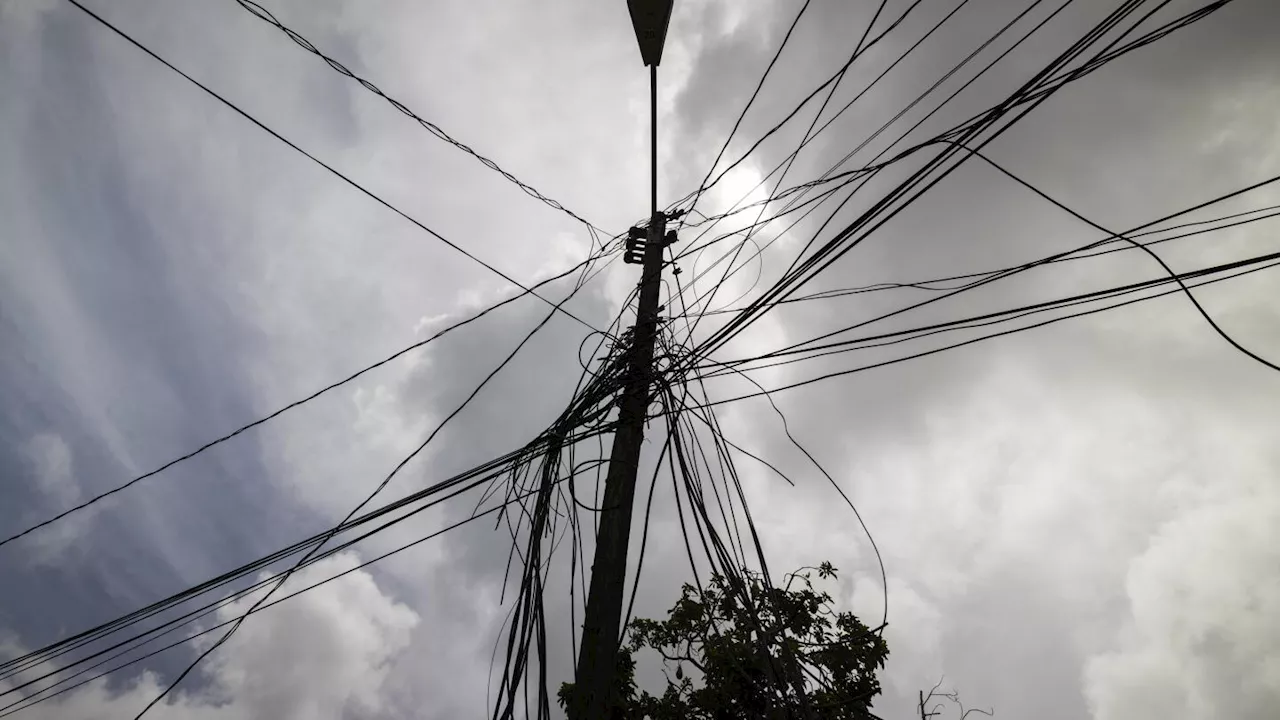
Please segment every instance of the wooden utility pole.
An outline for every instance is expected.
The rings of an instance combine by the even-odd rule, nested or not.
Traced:
[[[657,209],[657,71],[673,0],[627,0],[644,62],[650,69],[651,132],[651,214],[641,254],[639,233],[634,232],[629,240],[626,261],[642,264],[636,321],[633,332],[626,383],[619,404],[618,426],[614,435],[599,524],[575,679],[575,691],[568,707],[570,720],[607,720],[617,695],[616,677],[621,618],[636,480],[644,433],[645,417],[651,400],[652,364],[658,321],[660,280],[664,257],[666,216]]]

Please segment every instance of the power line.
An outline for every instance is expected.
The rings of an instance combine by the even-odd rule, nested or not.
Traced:
[[[758,382],[741,372],[733,371],[757,387],[769,402],[771,407],[782,422],[784,433],[792,444],[803,453],[828,481],[841,497],[853,513],[869,542],[877,561],[884,591],[884,598],[880,630],[888,626],[888,596],[887,573],[882,554],[860,511],[856,507],[848,496],[831,475],[806,448],[801,445],[791,432],[787,418],[774,401],[769,391],[765,390]],[[713,407],[708,406],[704,409],[709,413],[714,413]],[[709,397],[706,393],[704,384],[704,397],[709,401]],[[703,381],[700,375],[699,382]]]
[[[958,132],[949,133],[930,143],[947,140],[946,148],[842,230],[797,268],[775,284],[768,292],[701,344],[698,355],[703,358],[741,332],[748,325],[824,270],[890,220],[957,168],[965,158],[945,166],[959,151],[954,142],[964,143],[986,134],[978,145],[978,149],[990,142],[1065,85],[1061,83],[1054,84],[1059,77],[1080,78],[1082,74],[1057,75],[1061,71],[1139,8],[1143,0],[1129,0],[1110,14],[1037,73],[1004,101],[963,126]],[[1103,47],[1094,58],[1105,57],[1114,59],[1130,49],[1144,45],[1147,35],[1117,49],[1121,40],[1148,17],[1148,13],[1117,38]],[[1200,19],[1209,14],[1202,9],[1182,17],[1176,27],[1185,27],[1187,18]],[[997,128],[996,122],[1016,110],[1015,117]],[[1220,0],[1212,9],[1220,9],[1228,0]],[[1047,83],[1051,86],[1048,92],[1038,92]],[[1085,63],[1093,70],[1101,65]]]
[[[818,122],[846,76],[850,65],[847,65],[838,72],[834,82],[801,139],[800,148],[809,140]],[[756,219],[756,225],[744,237],[744,241],[738,244],[720,282],[715,284],[707,295],[706,304],[709,306],[719,288],[724,284],[737,257],[758,228],[758,224],[768,205],[767,200],[761,207]],[[856,58],[860,53],[872,28],[887,4],[887,0],[882,0],[855,47],[852,55]],[[780,188],[798,156],[799,147],[797,151],[791,154],[770,198],[772,198]],[[907,9],[895,24],[891,25],[890,30],[897,26],[922,0],[916,0]],[[691,333],[701,319],[700,317],[695,319]],[[736,303],[739,298],[732,301]]]
[[[966,150],[1038,196],[1079,220],[1092,227],[1119,239],[1144,252],[1159,264],[1170,276],[1176,280],[1186,297],[1214,331],[1235,349],[1270,369],[1280,372],[1280,366],[1264,358],[1245,347],[1223,330],[1198,301],[1175,271],[1158,255],[1148,247],[1131,239],[1126,235],[1114,233],[1053,198],[977,150],[969,148],[961,144],[960,148]]]
[[[151,640],[126,649],[72,676],[40,690],[9,705],[0,707],[0,718],[18,712],[133,665],[234,623],[233,619],[224,621],[204,629],[81,681],[40,698],[35,698],[57,686],[135,650]],[[275,606],[285,601],[345,576],[373,565],[385,559],[479,519],[501,511],[523,500],[526,495],[507,500],[493,507],[473,514],[440,530],[386,552],[346,570],[276,599],[251,611],[255,614]],[[268,584],[273,578],[268,578],[221,601],[219,607],[233,600],[246,596],[254,590]],[[306,567],[328,558],[349,547],[353,543],[347,543],[324,553],[308,562]],[[172,631],[175,627],[156,637]],[[392,522],[400,522],[403,517]],[[57,673],[67,668],[60,668]]]
[[[961,2],[904,52],[840,110],[831,117],[815,132],[803,142],[789,155],[780,162],[749,191],[731,206],[736,209],[753,193],[762,186],[789,161],[800,153],[802,149],[824,131],[859,99],[873,88],[887,75],[965,6],[972,0],[961,0]],[[774,200],[783,198],[796,191],[796,187],[776,194],[767,200],[751,204],[711,218],[713,227],[721,220],[757,205],[766,205]],[[709,228],[701,232],[694,242],[709,232]],[[691,253],[694,249],[687,249],[681,256]],[[702,225],[701,221],[695,224],[685,223],[686,226]],[[715,242],[726,237],[721,235]],[[810,184],[797,187],[806,187]]]
[[[162,600],[103,624],[68,637],[43,648],[0,664],[0,680],[8,678],[144,621],[193,598],[212,592],[235,580],[268,567],[275,562],[313,547],[331,535],[333,531],[326,531],[309,537]],[[444,497],[424,503],[358,536],[309,559],[303,565],[313,564],[406,520],[446,500],[473,489],[521,465],[530,457],[544,453],[552,439],[546,432],[526,445],[347,521],[336,527],[338,532],[344,533],[383,519],[447,491],[454,491]],[[279,573],[233,593],[229,598],[211,603],[133,637],[106,650],[112,650],[156,632],[169,625],[186,625],[229,601],[255,590],[280,578]],[[577,432],[561,441],[580,442],[608,430],[605,425]],[[103,653],[100,652],[72,663],[71,668]],[[0,697],[20,689],[16,687],[0,693]]]
[[[207,657],[235,633],[249,614],[266,602],[288,579],[351,519],[380,493],[401,470],[433,441],[446,425],[461,413],[493,378],[511,362],[520,351],[555,315],[558,310],[581,289],[581,284],[545,316],[516,346],[473,390],[458,406],[443,419],[421,444],[402,460],[395,467],[368,496],[351,510],[343,520],[336,526],[300,560],[296,563],[260,598],[242,615],[235,622],[227,632],[201,653],[158,695],[136,716],[135,720],[140,720],[149,710],[160,702],[192,671]]]
[[[965,283],[958,287],[932,287],[942,283],[968,280],[975,281],[1016,270],[1019,265],[995,270],[967,273],[931,279],[902,282],[885,282],[855,287],[824,290],[779,301],[778,305],[832,299],[855,295],[901,289],[913,289],[925,291],[944,292],[958,290],[970,283]],[[1144,237],[1186,227],[1209,224],[1251,215],[1257,216],[1220,225],[1161,238],[1144,243],[1149,246],[1232,228],[1280,216],[1280,205],[1275,205],[1172,227],[1127,234],[1131,238]],[[1057,257],[1043,264],[1047,265],[1087,259],[1136,249],[1128,244],[1123,246],[1086,253]],[[739,312],[743,308],[730,308],[722,310],[702,311],[696,314],[706,316]]]
[[[758,82],[754,91],[735,122],[708,171],[695,194],[689,210],[695,207],[703,192],[709,188],[708,182],[712,174],[730,145],[733,138],[759,94],[764,84],[788,43],[795,28],[809,7],[811,0],[806,0],[794,18],[775,53]]]
[[[854,171],[832,177],[832,173],[846,162],[855,154],[868,144],[892,124],[902,117],[905,111],[900,112],[884,124],[876,131],[831,167],[816,181],[802,185],[782,193],[780,197],[799,191],[800,195],[795,196],[788,203],[784,210],[774,215],[766,224],[806,205],[814,201],[809,201],[793,209],[789,209],[811,188],[823,183],[839,180],[841,185],[828,191],[818,198],[817,202],[762,248],[754,255],[748,261],[758,255],[774,243],[779,238],[788,233],[797,225],[817,209],[820,204],[826,202],[842,187],[852,181],[860,178],[864,181],[850,191],[850,196],[843,202],[848,202],[854,193],[869,181],[876,172],[900,161],[920,150],[937,143],[937,138],[919,144],[900,153],[886,161],[876,164],[894,147],[925,121],[947,104],[971,84],[988,71],[997,63],[1033,34],[1039,30],[1074,0],[1065,0],[1063,4],[1032,28],[1021,38],[967,82],[939,104],[931,112],[902,134],[893,142],[872,159],[871,164]],[[1007,23],[978,47],[914,100],[909,107],[913,107],[971,60],[984,49],[997,39],[1039,4],[1043,0],[1038,0],[1024,10]],[[965,4],[962,3],[930,30],[926,37],[939,27]],[[800,255],[807,251],[820,233],[820,229],[800,253]],[[703,245],[703,249],[718,241],[723,238],[718,238]],[[732,212],[715,218],[716,223]],[[822,228],[835,217],[834,211]],[[696,300],[695,304],[700,304],[705,293]],[[726,279],[736,273],[736,269],[726,275]],[[687,250],[681,255],[686,255],[693,250]],[[917,44],[908,49],[908,53],[920,43]],[[905,57],[906,53],[898,59],[899,61]],[[794,261],[788,271],[794,268]],[[943,135],[954,132],[956,128]],[[848,104],[842,111],[848,109]]]
[[[427,339],[413,344],[301,399],[236,429],[127,482],[27,528],[0,541],[2,546],[84,509],[141,481],[158,474],[175,465],[190,459],[257,426],[267,422],[290,410],[307,403],[332,390],[349,383],[363,375],[431,342],[456,328],[466,325],[511,302],[531,294],[547,303],[551,302],[536,293],[536,289],[567,276],[580,269],[588,268],[599,256],[593,257],[561,273],[536,283],[530,288],[512,280],[504,274],[489,266],[365,189],[283,137],[166,61],[104,19],[75,0],[67,0],[72,4],[108,28],[239,113],[264,130],[363,192],[464,254],[488,268],[521,289],[521,293],[489,307],[466,319],[444,329]],[[596,332],[595,328],[563,308],[552,304],[557,310]]]
[[[512,302],[533,293],[530,288],[520,293],[497,303],[439,331],[427,339],[414,343],[402,349],[308,395],[208,442],[192,451],[168,461],[156,468],[27,528],[0,541],[0,546],[10,543],[129,488],[142,481],[159,474],[176,465],[191,459],[218,445],[226,442],[249,430],[266,423],[287,412],[308,403],[333,390],[352,382],[360,377],[434,341],[454,330],[467,325]],[[539,282],[532,287],[538,288],[565,277],[582,268],[587,267],[598,258],[590,258],[575,267]]]
[[[1142,297],[1087,311],[1052,318],[1034,324],[985,335],[948,345],[850,369],[837,371],[763,391],[710,402],[704,406],[716,406],[810,385],[821,381],[897,364],[911,360],[925,357],[992,339],[1042,327],[1073,318],[1082,317],[1164,296],[1183,293],[1183,289],[1179,288],[1161,293]],[[1205,281],[1192,286],[1209,284],[1275,267],[1280,267],[1280,263],[1273,263],[1242,271],[1230,277]]]
[[[450,420],[463,410],[491,378],[510,362],[529,339],[535,334],[558,312],[563,312],[594,331],[593,327],[561,308],[566,300],[552,306],[552,310],[497,368],[493,370],[465,401],[440,423],[427,440],[396,467],[368,497],[351,511],[341,524],[335,527],[297,563],[290,568],[271,589],[254,603],[248,611],[237,619],[228,631],[201,653],[158,695],[136,716],[140,719],[153,707],[160,702],[206,657],[232,636],[251,612],[261,606],[304,563],[308,560],[349,520],[386,486],[398,471],[423,449]],[[271,134],[375,200],[404,217],[455,249],[516,285],[524,287],[504,274],[481,261],[316,158],[273,131],[239,108],[196,81],[120,30],[76,1],[68,1],[103,25],[141,49],[158,61],[178,73]]]
[[[335,71],[355,81],[368,91],[382,98],[398,111],[415,121],[433,135],[479,160],[485,166],[498,173],[532,197],[580,222],[594,234],[610,235],[557,202],[520,180],[488,158],[481,155],[468,146],[456,140],[434,123],[424,119],[402,103],[388,96],[370,81],[357,75],[335,59],[319,50],[312,42],[282,23],[268,10],[253,0],[234,0],[244,9],[255,17],[275,27],[304,49],[320,58]]]
[[[658,486],[658,477],[665,459],[673,481],[673,489],[691,569],[697,581],[697,567],[695,562],[692,542],[683,511],[683,500],[688,500],[690,513],[707,562],[714,570],[729,578],[731,592],[741,592],[741,597],[734,597],[748,606],[754,601],[742,576],[763,576],[767,587],[772,585],[766,560],[736,467],[731,447],[771,467],[778,472],[772,465],[728,441],[716,417],[713,406],[762,395],[769,399],[778,414],[788,437],[822,473],[855,513],[873,548],[879,563],[882,583],[888,583],[882,556],[855,505],[826,470],[818,464],[818,461],[792,437],[786,418],[776,406],[770,393],[811,383],[818,380],[903,361],[912,357],[920,357],[982,340],[1040,326],[1066,318],[1060,317],[1032,326],[1020,328],[983,337],[907,357],[837,373],[776,389],[766,390],[734,365],[784,354],[808,354],[835,347],[862,349],[867,341],[900,337],[892,342],[903,342],[954,329],[967,329],[1098,299],[1124,296],[1169,282],[1176,282],[1193,303],[1196,302],[1184,280],[1208,275],[1210,272],[1220,272],[1228,265],[1181,274],[1175,273],[1147,247],[1133,240],[1138,234],[1111,234],[1106,240],[1089,245],[1085,249],[1101,247],[1112,242],[1128,242],[1132,249],[1141,249],[1157,259],[1170,277],[1045,303],[920,328],[920,327],[898,333],[888,333],[870,338],[850,340],[791,351],[789,349],[733,363],[720,363],[709,359],[710,353],[724,346],[734,336],[765,312],[785,302],[831,297],[822,293],[797,297],[792,294],[828,267],[851,248],[913,202],[954,169],[964,160],[962,158],[947,168],[946,165],[959,150],[978,155],[987,162],[992,162],[964,142],[977,140],[982,134],[995,127],[1006,114],[1011,114],[1014,108],[1030,105],[1014,118],[977,145],[979,149],[1072,79],[1082,77],[1081,68],[1091,68],[1089,72],[1102,65],[1097,60],[1106,56],[1108,62],[1123,53],[1111,50],[1119,38],[1076,70],[1057,74],[1084,52],[1092,44],[1120,25],[1126,17],[1136,11],[1144,0],[1129,1],[1009,98],[976,119],[945,133],[907,152],[914,151],[940,144],[946,146],[938,158],[931,159],[926,170],[917,173],[881,200],[871,210],[843,230],[810,257],[805,257],[808,246],[796,256],[797,263],[804,257],[799,268],[793,263],[778,283],[768,289],[764,299],[757,299],[747,307],[731,311],[736,313],[732,331],[713,334],[711,340],[693,347],[678,346],[663,336],[664,356],[657,361],[665,367],[652,370],[652,376],[643,378],[656,386],[656,395],[664,410],[661,415],[667,422],[667,437],[653,474],[653,481],[649,489],[649,507],[651,507]],[[474,399],[490,380],[510,362],[520,350],[557,312],[564,312],[560,307],[587,283],[586,270],[583,278],[566,299],[554,305],[552,310],[480,384],[473,392],[431,432],[426,441],[399,463],[371,494],[345,517],[344,521],[325,532],[272,555],[270,561],[257,560],[253,567],[264,567],[267,562],[277,561],[305,551],[305,555],[289,569],[264,580],[254,586],[238,591],[236,595],[200,609],[209,613],[231,601],[231,598],[244,597],[252,591],[271,584],[270,589],[252,605],[245,614],[107,671],[112,672],[217,628],[230,625],[230,630],[206,650],[153,701],[138,717],[164,698],[206,656],[231,636],[249,614],[267,608],[299,593],[276,599],[267,604],[275,591],[280,589],[293,573],[393,524],[403,521],[406,517],[449,498],[473,489],[488,481],[489,487],[470,518],[449,527],[452,528],[491,513],[500,513],[499,523],[506,522],[512,540],[512,552],[508,560],[508,573],[504,577],[503,593],[505,599],[506,579],[510,576],[515,557],[523,565],[519,574],[518,592],[507,621],[504,621],[503,628],[511,624],[507,634],[507,659],[499,692],[498,704],[494,706],[494,717],[514,718],[520,687],[523,685],[526,716],[531,716],[529,693],[534,681],[531,679],[536,667],[539,679],[536,702],[538,717],[546,717],[550,715],[546,673],[547,673],[547,624],[546,624],[546,608],[544,607],[544,596],[550,576],[552,558],[563,540],[569,539],[575,565],[570,570],[570,612],[575,612],[573,599],[576,560],[581,547],[581,532],[579,530],[579,513],[585,511],[595,516],[609,508],[597,498],[591,506],[582,502],[576,495],[573,480],[580,472],[586,472],[593,463],[597,472],[603,460],[589,460],[578,463],[574,450],[577,444],[588,439],[600,439],[610,426],[608,419],[613,397],[619,388],[635,382],[635,376],[627,376],[629,367],[632,373],[637,372],[631,357],[637,344],[634,334],[616,333],[615,328],[630,302],[625,303],[617,319],[609,326],[609,332],[595,331],[583,340],[583,347],[598,333],[600,335],[600,343],[597,345],[596,356],[607,341],[611,343],[597,371],[589,363],[583,362],[583,373],[568,405],[550,427],[525,447],[484,465],[487,471],[468,474],[469,485],[461,487],[463,480],[433,485],[432,492],[442,492],[444,489],[462,487],[445,497],[408,512],[336,548],[320,551],[327,542],[341,532],[354,528],[372,514],[383,511],[378,510],[356,517],[368,503],[384,488],[402,467],[426,447],[436,434]],[[9,673],[12,676],[40,663],[32,661],[48,662],[63,652],[69,652],[132,625],[200,594],[213,591],[231,581],[223,578],[231,577],[229,574],[195,587],[178,595],[171,605],[166,600],[94,630],[79,634],[71,642],[55,643],[56,653],[48,649],[26,656],[18,664],[23,666]],[[350,377],[286,407],[261,420],[256,421],[125,485],[90,501],[91,503],[153,475],[353,379],[364,373],[436,338],[436,337],[480,317],[494,308],[491,308],[436,335],[426,341],[418,343]],[[755,384],[760,393],[716,402],[711,402],[704,380],[733,371]],[[979,281],[967,284],[964,290],[1042,265],[1068,259],[1093,256],[1114,252],[1116,249],[1076,257],[1056,256],[1057,259],[1046,259],[1004,271],[990,272]],[[245,0],[237,0],[247,10],[282,30],[299,44],[333,65],[335,63],[297,35],[273,19],[268,12],[266,18],[252,9],[261,7]],[[677,290],[684,312],[681,316],[689,329],[689,338],[692,338],[694,321],[714,312],[691,313],[688,305],[685,305],[684,289],[676,278]],[[348,70],[336,65],[334,69],[354,79],[430,129],[433,128]],[[146,641],[135,645],[67,678],[62,683],[112,661],[177,628],[175,626]],[[50,697],[73,689],[83,682],[29,703],[30,697],[0,708],[0,715],[18,711]],[[1231,270],[1279,259],[1280,253],[1228,264]],[[505,486],[507,494],[506,501],[479,514],[479,507]],[[753,545],[761,573],[753,573],[749,568],[749,553],[742,529],[746,529]],[[1242,351],[1275,369],[1280,368],[1250,353],[1224,334],[1197,302],[1196,306],[1216,330]],[[155,633],[158,627],[90,657],[94,659],[148,634]],[[796,154],[815,133],[811,132],[825,110],[826,102],[817,114]],[[632,588],[632,605],[627,606],[627,618],[631,617],[631,610],[641,581],[638,567]],[[703,404],[690,404],[689,400],[697,401],[689,387],[690,382],[696,382],[700,386]],[[647,511],[639,559],[642,564],[648,535],[649,512]],[[1065,317],[1074,317],[1168,294],[1164,293]],[[737,253],[715,289],[724,283],[734,269]],[[739,251],[750,241],[755,228],[759,227],[759,218],[738,248]],[[887,584],[885,586],[884,620],[876,631],[882,631],[887,621]],[[810,241],[815,242],[827,225],[834,220],[839,207]],[[786,176],[785,171],[770,197],[776,199]],[[1099,227],[1046,196],[1046,198],[1094,227]],[[548,202],[509,175],[506,176],[534,196]],[[845,185],[852,184],[852,179],[824,195],[823,202]],[[797,684],[796,690],[802,701],[808,701],[803,687]],[[1147,18],[1141,19],[1121,35],[1121,40]],[[889,163],[871,170],[862,168],[864,176],[868,177]],[[565,499],[562,481],[569,480],[569,498]],[[706,433],[702,434],[694,423],[694,418],[706,426]],[[585,261],[579,268],[588,267],[600,257],[599,255]],[[56,674],[60,670],[28,682],[21,688]],[[41,527],[80,508],[75,508],[36,527]],[[560,477],[559,468],[569,467],[568,477]],[[709,434],[713,452],[708,453],[705,440]],[[713,495],[712,499],[706,497],[705,486],[710,485]],[[1261,266],[1233,275],[1234,277],[1262,269]],[[531,289],[516,297],[523,297],[524,294],[533,294],[551,304]],[[0,543],[0,545],[24,535],[35,527]],[[727,369],[715,372],[707,372],[712,365]],[[934,171],[940,169],[940,176],[926,182]],[[87,13],[94,15],[75,0],[69,0]],[[1043,196],[1044,194],[1017,178],[1013,178]],[[329,581],[333,577],[299,591],[302,592]],[[958,289],[931,301],[953,296]],[[396,509],[407,507],[399,501],[392,504]],[[387,554],[363,564],[364,567],[392,553]],[[336,172],[308,154],[310,158],[328,169]],[[836,87],[832,86],[827,101],[834,95]],[[152,56],[177,71],[173,66],[152,54]],[[862,185],[852,187],[850,198]],[[411,543],[410,546],[434,536],[438,533]],[[1226,277],[1191,285],[1208,284]],[[817,354],[786,363],[817,357]],[[0,669],[18,666],[5,663]],[[641,374],[650,372],[649,368],[640,368]],[[1144,35],[1144,45],[1153,34]],[[739,524],[739,513],[746,519]],[[551,280],[534,285],[535,289]],[[711,511],[718,508],[719,518]],[[774,657],[771,654],[766,657],[774,663]],[[253,570],[232,577],[233,580]],[[823,678],[813,678],[821,685]],[[890,163],[907,155],[895,157]],[[284,142],[289,142],[267,130]],[[840,333],[851,329],[847,328],[835,332]],[[498,303],[502,305],[517,298]],[[20,708],[10,709],[25,702]],[[77,663],[84,663],[87,659],[78,660]],[[715,508],[709,507],[714,499]],[[500,482],[501,478],[507,478],[505,483]],[[489,165],[500,172],[496,165]],[[813,340],[800,344],[809,345]],[[925,186],[917,191],[917,185]],[[1147,225],[1163,222],[1163,219]],[[52,688],[43,689],[37,695]],[[775,216],[770,221],[777,219],[781,214]],[[124,34],[108,25],[119,34]],[[1173,237],[1153,242],[1162,242]],[[700,187],[699,194],[706,188]],[[856,58],[861,47],[854,54]],[[465,146],[458,146],[470,152]],[[495,644],[495,658],[498,645]],[[522,549],[519,544],[526,542]],[[790,158],[791,161],[795,158],[795,153]],[[764,215],[764,207],[759,214]],[[879,215],[887,215],[882,220]],[[192,615],[184,615],[181,620]],[[709,300],[704,307],[711,305]],[[575,658],[575,667],[579,658]]]
[[[870,178],[870,173],[880,170],[930,146],[943,142],[949,136],[961,131],[995,111],[990,109],[927,141],[914,145],[886,162],[875,164],[893,148],[934,115],[1065,9],[1074,0],[1066,0],[950,95],[880,152],[868,165],[856,170],[836,175],[831,174],[903,115],[905,111],[898,114],[824,173],[819,179],[790,189],[780,194],[779,199],[798,192],[802,195],[814,186],[835,181],[844,183],[862,177],[864,185]],[[1220,7],[1219,2],[1165,25],[1143,37],[1140,41],[1123,46],[1080,68],[1053,80],[1061,85],[1077,80],[1119,56],[1143,46],[1201,18]],[[911,103],[911,108],[1036,7],[1042,0],[1037,1],[1021,12]],[[816,205],[795,221],[779,235],[786,234],[814,210]],[[785,210],[775,215],[774,219],[793,211]],[[733,212],[714,217],[717,222]],[[707,246],[720,241],[723,237],[707,242]],[[798,196],[788,203],[788,208],[797,201]],[[1039,97],[1036,92],[1027,97]],[[695,250],[685,250],[682,256]],[[833,191],[828,191],[825,201]]]
[[[1139,232],[1226,201],[1280,181],[1280,174],[1272,177],[1142,224],[1123,233],[1111,234],[1104,238],[1067,251],[1059,252],[1040,259],[998,272],[941,295],[926,299],[831,332],[782,348],[780,352],[788,351],[808,345],[944,300],[985,285],[1077,254],[1102,247]]]
[[[1280,257],[1280,251],[1187,272],[1165,275],[1152,279],[1074,295],[932,324],[791,350],[770,352],[744,359],[720,362],[714,360],[698,369],[705,369],[712,366],[724,369],[706,377],[713,377],[743,370],[755,370],[784,365],[843,352],[882,347],[951,331],[972,329],[1017,319],[1030,315],[1082,304],[1101,299],[1106,299],[1133,294],[1156,287],[1258,265],[1273,266]],[[758,360],[789,356],[806,353],[806,357],[747,368],[740,367]],[[1209,284],[1236,277],[1240,274],[1202,282],[1197,285]],[[1160,297],[1168,293],[1161,293],[1147,298]]]
[[[727,174],[744,161],[770,137],[777,132],[796,116],[805,105],[831,84],[839,81],[858,58],[873,47],[904,20],[908,13],[920,3],[916,0],[896,22],[865,45],[859,44],[844,65],[803,99],[789,114],[763,134],[746,152],[717,175],[715,179],[708,183],[704,181],[695,195],[696,196],[719,183]],[[882,1],[880,9],[885,5]]]
[[[144,52],[148,55],[242,116],[275,138],[301,154],[374,201],[391,210],[441,242],[510,283],[530,293],[552,307],[557,305],[539,295],[501,271],[449,240],[336,169],[300,147],[263,123],[249,113],[181,70],[135,39],[76,0],[66,0],[102,25]],[[559,311],[591,330],[597,329],[560,307]]]

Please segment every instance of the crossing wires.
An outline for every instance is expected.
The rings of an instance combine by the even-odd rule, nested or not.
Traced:
[[[357,82],[362,88],[385,100],[398,111],[412,119],[434,136],[480,161],[483,165],[496,172],[530,196],[563,213],[585,226],[599,243],[599,235],[610,235],[575,213],[500,167],[496,162],[478,153],[470,147],[455,139],[436,124],[423,118],[401,102],[387,95],[369,80],[359,76],[333,57],[324,53],[312,42],[280,21],[262,5],[252,0],[234,0],[237,4],[252,15],[282,32],[300,47],[318,57],[336,72]]]

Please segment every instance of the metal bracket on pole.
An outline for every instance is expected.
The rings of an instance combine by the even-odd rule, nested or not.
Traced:
[[[624,263],[631,264],[644,264],[646,249],[649,241],[648,236],[649,232],[646,228],[634,227],[629,230],[628,236],[625,242]],[[675,243],[677,239],[676,230],[668,230],[662,237],[661,246],[664,248]],[[670,219],[669,215],[663,217],[664,221]]]
[[[647,229],[638,227],[633,227],[629,229],[628,236],[626,240],[625,251],[623,259],[624,263],[631,264],[643,264],[646,245]]]

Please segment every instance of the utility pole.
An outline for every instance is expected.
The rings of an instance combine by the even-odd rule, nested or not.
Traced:
[[[645,417],[651,400],[652,364],[658,321],[660,281],[666,238],[666,217],[657,207],[657,73],[673,0],[627,0],[643,61],[650,71],[651,129],[651,214],[647,232],[632,229],[624,261],[642,265],[637,312],[626,383],[619,404],[618,425],[613,440],[599,524],[575,680],[575,692],[568,709],[570,720],[608,720],[616,695],[616,676],[621,618],[636,480],[644,433]]]

